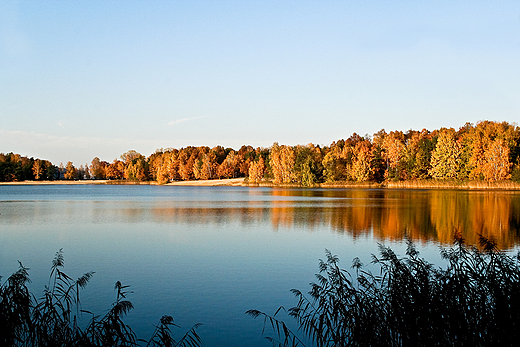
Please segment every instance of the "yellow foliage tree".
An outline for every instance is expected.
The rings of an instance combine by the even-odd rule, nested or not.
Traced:
[[[69,161],[66,166],[65,169],[65,173],[64,175],[65,179],[74,179],[76,176],[76,169],[73,164],[73,163]]]
[[[40,177],[43,172],[43,167],[42,162],[40,159],[36,159],[34,162],[32,169],[34,176],[36,180],[40,179]]]
[[[506,143],[504,139],[495,139],[488,148],[485,153],[486,162],[483,166],[483,174],[485,179],[491,181],[503,180],[511,178],[510,170],[511,171],[512,164],[509,159],[510,148]]]
[[[432,177],[438,179],[447,179],[464,178],[461,176],[463,163],[462,160],[462,153],[463,149],[461,143],[457,141],[455,130],[451,128],[449,129],[442,129],[438,137],[436,146],[431,157],[431,168],[429,172]]]
[[[293,148],[289,146],[283,145],[279,145],[275,142],[271,148],[270,164],[273,176],[273,182],[277,184],[287,184],[293,181],[292,169],[293,170],[295,162],[295,153]]]
[[[365,140],[357,143],[354,150],[354,158],[352,162],[351,172],[351,176],[357,181],[366,181],[370,180],[373,172],[371,165],[371,162],[373,158],[371,142]]]
[[[264,177],[265,171],[266,170],[265,163],[265,162],[262,156],[256,162],[252,162],[249,167],[249,175],[248,175],[250,184],[251,183],[258,183],[262,181]]]

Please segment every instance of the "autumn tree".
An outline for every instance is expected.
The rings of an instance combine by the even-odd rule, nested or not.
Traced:
[[[438,136],[436,146],[432,154],[431,161],[431,168],[429,172],[432,177],[438,179],[464,179],[464,163],[462,159],[463,148],[460,142],[458,141],[455,130],[451,127],[450,129],[442,128]]]
[[[231,150],[226,157],[218,167],[217,172],[217,176],[220,178],[232,178],[236,177],[236,174],[238,170],[239,172],[239,167],[237,165],[238,161],[238,157],[235,151]]]
[[[469,123],[458,132],[463,133],[468,155],[468,161],[469,177],[473,179],[477,179],[496,180],[495,177],[501,177],[497,179],[503,179],[510,176],[512,166],[518,156],[518,142],[520,138],[518,128],[505,122],[480,121],[475,127]],[[503,155],[500,159],[497,155]]]
[[[385,177],[388,179],[402,179],[402,173],[403,165],[402,161],[404,157],[405,144],[404,143],[404,134],[400,131],[393,131],[388,134],[382,139],[381,147],[383,151],[383,155],[386,162],[386,168]]]
[[[242,145],[236,154],[236,160],[235,158],[237,170],[236,176],[241,177],[248,176],[249,172],[249,168],[252,163],[253,162],[258,159],[258,153],[262,151],[266,151],[265,161],[268,156],[269,149],[263,149],[259,148],[255,149],[251,146]],[[268,165],[268,161],[266,161],[266,170]]]
[[[181,180],[190,180],[194,178],[193,172],[193,168],[195,161],[197,158],[196,152],[190,148],[181,149],[178,156],[178,172]]]
[[[168,161],[170,160],[168,153],[163,151],[163,149],[160,149],[147,158],[148,165],[150,174],[151,175],[151,179],[156,181],[160,184],[166,184],[169,180],[169,175],[168,168],[169,170],[169,165]]]
[[[146,161],[144,156],[134,150],[131,150],[122,154],[121,158],[124,162],[125,166],[124,171],[124,178],[128,180],[135,180],[144,181],[148,179],[148,164]]]
[[[106,167],[105,171],[106,179],[112,180],[115,179],[123,179],[124,177],[125,165],[122,161],[115,159],[114,160],[114,161],[108,165]]]
[[[214,147],[211,150],[215,156],[215,163],[217,163],[217,166],[221,164],[226,158],[227,156],[232,150],[231,148],[225,148],[222,146],[219,145]]]
[[[178,150],[174,149],[167,149],[165,152],[156,153],[147,159],[150,167],[150,171],[153,175],[153,179],[162,184],[179,178],[178,173]]]
[[[102,164],[101,160],[97,157],[96,157],[91,161],[90,170],[90,171],[94,179],[105,179],[106,177],[106,165]]]
[[[322,177],[323,168],[321,164],[322,160],[321,152],[320,148],[315,146],[311,142],[308,145],[304,146],[299,145],[294,147],[295,155],[296,157],[293,172],[293,180],[305,187],[315,186]]]
[[[88,164],[86,164],[84,168],[84,175],[85,179],[89,179],[91,178],[90,171]]]
[[[339,140],[334,142],[327,148],[325,148],[325,153],[322,160],[323,174],[324,177],[327,182],[334,182],[348,180],[350,179],[351,160],[352,156],[352,147],[346,144],[344,140]]]
[[[124,173],[124,178],[128,180],[135,180],[144,181],[148,179],[147,172],[147,164],[145,161],[144,157],[140,157],[133,160],[128,164],[126,165]]]
[[[351,169],[351,176],[354,180],[359,181],[368,181],[372,179],[373,171],[371,164],[373,160],[373,156],[372,145],[369,140],[364,140],[358,142],[355,146],[353,153],[353,157]]]
[[[64,178],[69,180],[77,178],[76,177],[76,175],[77,171],[72,162],[70,161],[68,161],[65,168]]]
[[[276,184],[287,184],[293,182],[294,176],[292,171],[294,167],[295,161],[295,153],[293,148],[289,146],[283,145],[278,145],[278,143],[274,143],[271,148],[270,160],[270,164],[271,170],[273,177],[273,182]]]
[[[249,183],[253,183],[254,184],[259,183],[264,180],[264,175],[266,170],[265,161],[264,159],[261,155],[258,160],[256,162],[252,162],[250,166],[249,167],[249,172],[248,179]]]
[[[126,164],[128,164],[135,160],[140,158],[143,157],[142,154],[141,154],[134,150],[130,150],[127,152],[123,153],[120,157],[121,160]]]
[[[168,172],[167,167],[166,165],[158,166],[155,172],[155,180],[156,180],[158,184],[165,184],[169,182],[169,176]]]
[[[404,147],[402,151],[402,156],[399,165],[400,178],[406,180],[424,179],[429,178],[429,174],[431,155],[434,145],[429,131],[425,129],[420,131],[409,130],[404,137]]]
[[[44,171],[44,167],[42,162],[40,159],[36,159],[34,162],[32,169],[34,176],[35,180],[39,180]]]
[[[201,160],[200,173],[200,179],[204,180],[208,180],[214,178],[218,165],[216,161],[217,158],[214,151],[208,151],[208,152],[204,154]]]
[[[509,160],[509,156],[510,150],[504,139],[495,139],[488,147],[485,153],[486,161],[483,167],[482,171],[485,179],[491,181],[503,180],[511,178],[511,168],[512,164]]]

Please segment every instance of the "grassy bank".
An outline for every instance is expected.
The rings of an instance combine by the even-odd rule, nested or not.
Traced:
[[[381,183],[371,182],[342,181],[326,183],[318,183],[312,187],[305,187],[301,184],[296,183],[288,184],[275,184],[270,181],[263,181],[259,183],[249,184],[247,178],[241,178],[204,180],[174,181],[163,185],[167,186],[238,186],[261,187],[298,188],[359,188],[363,189],[376,188],[407,189],[456,189],[479,190],[520,190],[520,183],[507,180],[490,182],[488,181],[469,181],[447,180],[420,180],[398,181],[386,181]],[[82,185],[86,184],[129,185],[159,185],[156,181],[109,180],[57,180],[55,181],[32,181],[10,182],[0,182],[0,185]]]
[[[416,180],[412,181],[392,181],[386,182],[383,186],[387,188],[402,189],[462,189],[505,190],[520,190],[520,184],[512,181],[496,181],[492,182],[486,181],[468,181],[446,180]]]

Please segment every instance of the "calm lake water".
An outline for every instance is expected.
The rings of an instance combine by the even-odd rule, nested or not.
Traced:
[[[279,306],[291,307],[297,303],[289,290],[295,288],[307,292],[317,270],[319,258],[325,258],[325,248],[338,255],[344,268],[349,268],[352,259],[358,255],[364,263],[370,263],[370,254],[378,252],[377,243],[388,245],[404,256],[406,237],[413,239],[423,256],[436,264],[443,265],[438,255],[438,247],[450,244],[454,231],[460,231],[469,243],[478,243],[478,234],[494,239],[502,249],[517,250],[520,240],[520,192],[352,189],[289,189],[222,187],[52,185],[48,186],[0,186],[0,274],[4,279],[18,269],[18,260],[31,269],[32,289],[38,296],[47,282],[51,262],[57,250],[63,249],[65,257],[65,272],[75,279],[90,270],[97,272],[82,294],[82,307],[102,316],[115,300],[114,283],[119,280],[134,292],[129,297],[135,307],[125,319],[140,338],[148,338],[162,314],[172,315],[182,328],[176,332],[178,337],[196,323],[204,324],[198,330],[206,346],[270,346],[261,335],[263,322],[244,315],[245,311],[252,308],[273,314]]]

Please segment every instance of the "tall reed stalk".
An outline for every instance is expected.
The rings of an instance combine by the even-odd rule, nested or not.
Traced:
[[[419,257],[419,253],[412,243],[408,242],[406,258],[399,258],[389,247],[379,246],[379,256],[373,256],[372,263],[379,265],[380,272],[376,275],[366,269],[357,257],[352,264],[352,273],[339,267],[338,258],[327,251],[325,260],[320,260],[316,283],[312,283],[308,297],[298,290],[291,290],[298,299],[297,305],[287,310],[282,307],[272,316],[254,309],[245,312],[255,318],[264,317],[264,329],[272,328],[273,332],[268,338],[274,346],[305,346],[303,336],[309,339],[316,346],[516,346],[520,340],[520,277],[519,256],[510,256],[500,251],[492,241],[480,237],[480,249],[466,245],[459,235],[451,248],[441,249],[441,256],[448,264],[443,268],[439,268]],[[298,331],[292,331],[277,316],[280,311],[286,311],[298,324]]]
[[[89,347],[102,346],[201,346],[202,342],[196,331],[200,324],[196,324],[177,341],[173,337],[170,328],[175,326],[172,316],[163,316],[149,340],[138,339],[130,326],[125,324],[123,318],[134,306],[127,299],[129,285],[122,285],[118,280],[115,285],[116,295],[116,300],[109,311],[102,317],[96,316],[90,312],[81,309],[80,292],[88,283],[95,272],[88,272],[75,280],[63,272],[64,262],[63,252],[59,250],[52,262],[48,285],[46,286],[42,297],[38,299],[28,290],[27,285],[30,281],[27,268],[20,263],[19,270],[8,278],[0,287],[0,346],[36,347],[53,346],[85,346]],[[77,322],[79,314],[91,314],[92,318],[86,328],[82,329]]]

